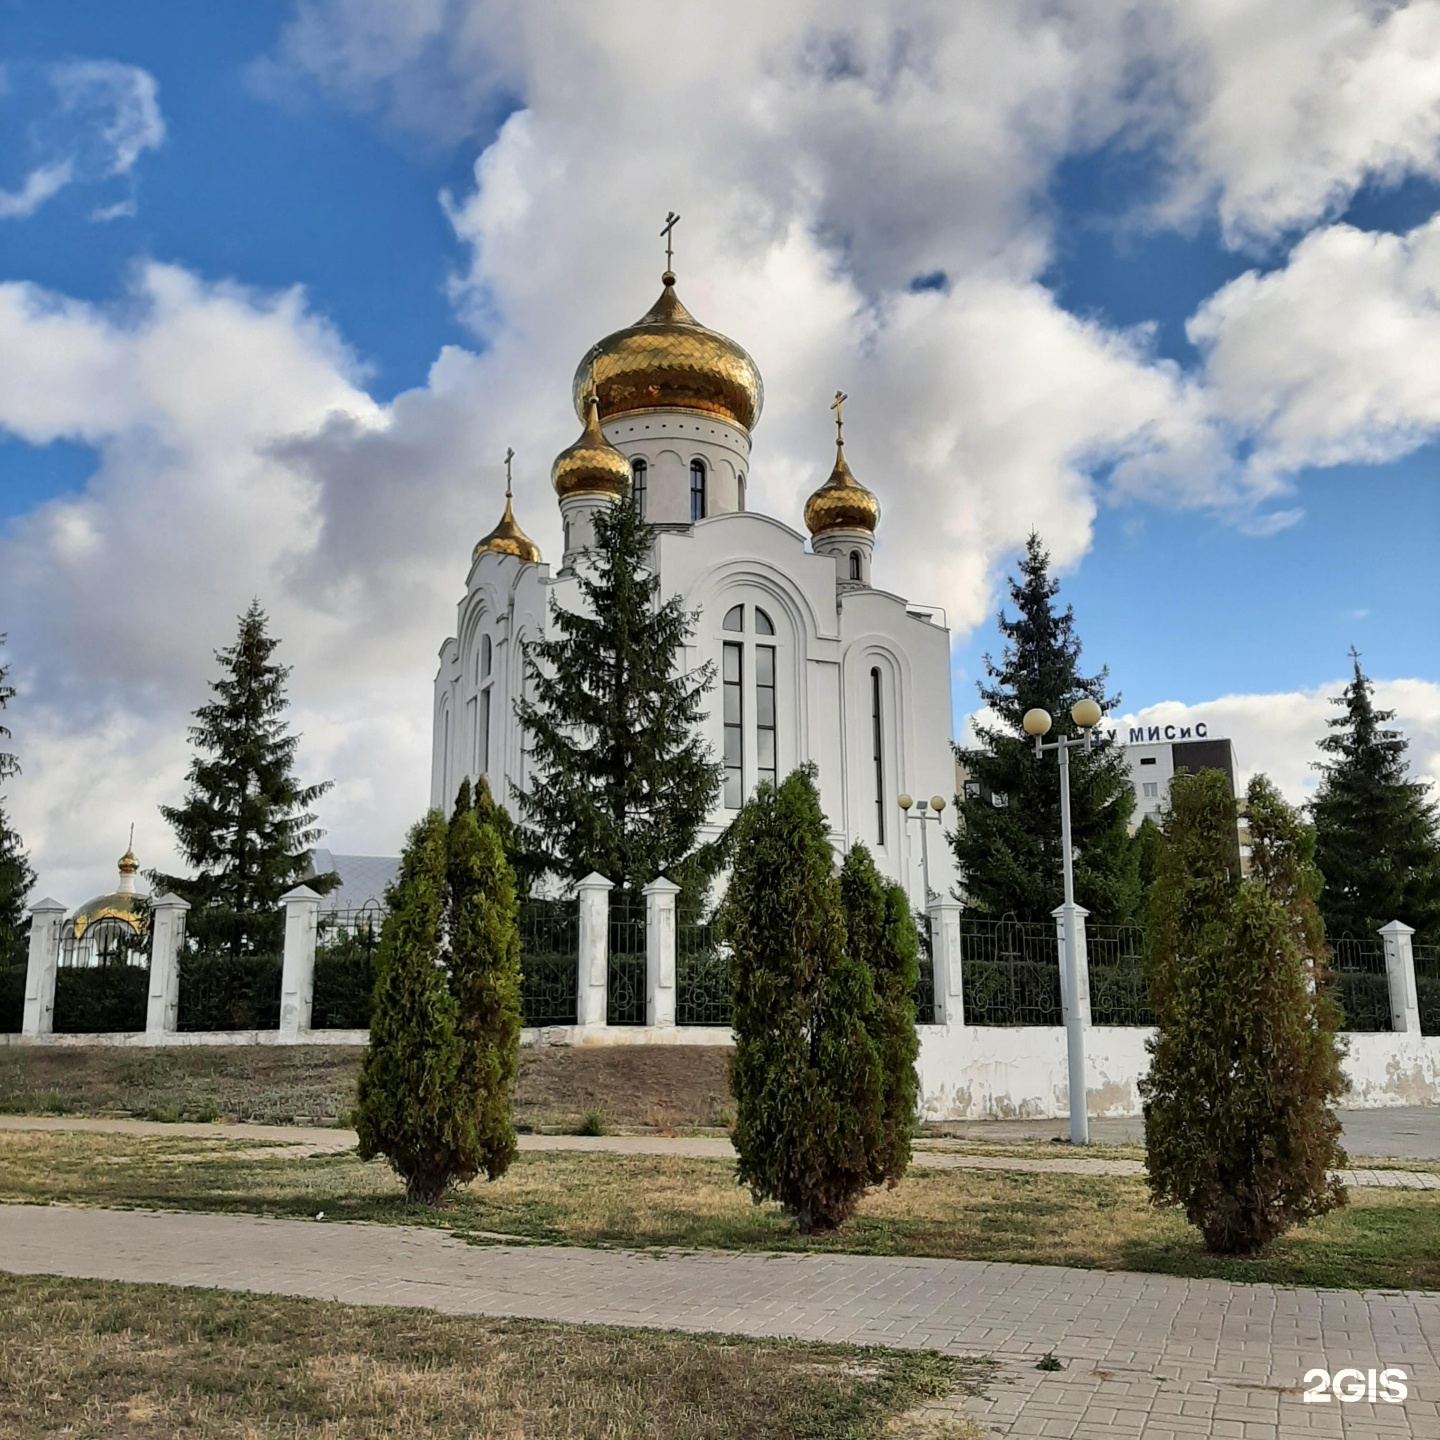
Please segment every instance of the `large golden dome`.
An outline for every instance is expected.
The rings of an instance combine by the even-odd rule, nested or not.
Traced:
[[[584,412],[585,428],[577,441],[558,455],[552,466],[552,483],[559,498],[579,493],[609,494],[619,498],[627,492],[631,475],[630,464],[623,454],[608,441],[601,430],[596,397],[592,394],[587,399]]]
[[[756,364],[739,344],[697,322],[675,295],[675,275],[668,269],[662,277],[664,290],[652,309],[633,325],[609,335],[593,347],[576,370],[573,391],[576,410],[583,418],[589,397],[598,397],[601,419],[607,421],[617,415],[660,408],[675,408],[711,414],[749,431],[758,420],[763,404],[763,384]]]
[[[477,543],[472,554],[472,562],[483,552],[509,554],[529,563],[538,563],[542,560],[539,548],[521,529],[513,514],[511,493],[507,486],[504,512],[497,526]]]
[[[142,935],[148,926],[148,903],[146,897],[137,893],[135,877],[139,862],[128,847],[118,863],[120,882],[116,891],[93,898],[77,909],[69,923],[70,932],[78,941],[92,924],[102,920],[115,920],[121,922],[137,935]]]
[[[826,482],[809,497],[804,514],[806,525],[813,536],[839,530],[858,530],[874,533],[880,514],[879,500],[854,477],[845,460],[842,440],[837,443],[836,465]]]

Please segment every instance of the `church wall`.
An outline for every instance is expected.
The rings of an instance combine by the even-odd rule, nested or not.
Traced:
[[[629,459],[644,458],[648,465],[646,518],[654,524],[688,524],[690,520],[690,466],[693,459],[703,460],[707,471],[707,516],[715,516],[740,510],[739,476],[749,469],[749,440],[743,431],[715,417],[677,410],[655,410],[624,416],[601,426],[607,438]]]

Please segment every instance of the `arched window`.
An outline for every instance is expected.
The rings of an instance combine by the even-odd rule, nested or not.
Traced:
[[[728,610],[723,620],[722,625],[724,630],[738,632],[743,631],[743,605],[735,605]]]
[[[851,581],[858,581],[862,579],[862,556],[858,550],[851,550],[849,557],[849,572]]]
[[[646,514],[648,467],[646,460],[637,458],[632,461],[632,494],[638,515],[643,519]]]
[[[568,520],[564,524],[564,549],[568,552],[571,548],[571,526]]]
[[[490,635],[486,634],[481,636],[479,663],[479,673],[482,678],[490,676],[492,666],[492,641]]]
[[[696,459],[691,462],[690,473],[690,518],[692,523],[706,518],[706,467],[702,460]]]
[[[773,636],[775,632],[773,623],[767,612],[757,606],[755,610],[755,629],[758,634]]]
[[[877,845],[885,845],[885,815],[884,788],[882,686],[880,669],[876,667],[871,669],[872,729],[873,756],[875,772],[877,819]]]
[[[740,473],[738,477],[738,508],[742,513],[746,508],[746,474]]]

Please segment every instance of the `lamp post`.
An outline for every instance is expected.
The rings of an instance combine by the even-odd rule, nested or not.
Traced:
[[[1080,977],[1077,938],[1077,917],[1074,895],[1069,776],[1069,751],[1075,747],[1089,752],[1094,742],[1094,730],[1104,714],[1096,701],[1087,697],[1073,705],[1070,716],[1082,733],[1075,740],[1061,736],[1046,745],[1042,738],[1052,728],[1051,714],[1039,707],[1026,712],[1021,723],[1026,734],[1034,738],[1037,760],[1048,751],[1056,751],[1060,774],[1063,876],[1064,972],[1065,977],[1067,1050],[1071,1143],[1089,1144],[1086,1086],[1085,1042],[1080,1003]]]
[[[932,820],[938,824],[946,803],[944,797],[932,796],[928,802],[919,802],[914,814],[909,813],[916,803],[910,795],[902,793],[898,798],[898,802],[907,819],[921,821],[922,853],[922,870],[924,891],[921,909],[928,912],[931,894],[928,867],[928,831],[924,822]]]

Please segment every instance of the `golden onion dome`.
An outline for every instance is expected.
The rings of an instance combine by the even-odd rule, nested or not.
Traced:
[[[123,922],[137,935],[144,933],[148,923],[148,898],[137,893],[135,877],[139,867],[132,849],[127,848],[118,865],[120,880],[116,891],[93,898],[77,909],[70,921],[71,932],[76,939],[81,938],[90,926],[100,920],[111,919]]]
[[[573,389],[576,411],[583,416],[590,397],[598,398],[601,418],[607,421],[617,415],[660,408],[674,408],[710,414],[750,431],[758,419],[763,405],[763,382],[754,361],[739,344],[697,322],[676,296],[674,272],[667,270],[662,277],[664,289],[654,306],[633,325],[609,335],[593,347],[577,368]]]
[[[542,560],[540,549],[521,529],[513,514],[511,490],[507,487],[504,512],[497,526],[477,543],[472,554],[472,562],[484,552],[512,555],[525,562],[538,563]]]
[[[585,426],[579,439],[558,455],[552,467],[552,485],[560,498],[579,493],[599,493],[621,497],[627,492],[631,476],[630,463],[622,453],[608,441],[601,430],[598,399],[593,394],[588,397],[585,407]]]
[[[854,477],[843,456],[843,439],[838,441],[835,466],[826,482],[809,497],[804,512],[805,523],[813,536],[839,530],[859,530],[874,533],[880,514],[879,500]]]

